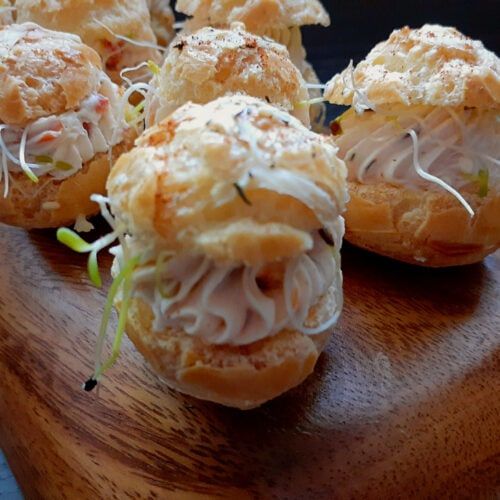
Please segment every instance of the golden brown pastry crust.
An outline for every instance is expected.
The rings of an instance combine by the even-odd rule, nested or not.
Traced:
[[[177,37],[161,69],[160,75],[152,82],[162,104],[165,117],[180,106],[190,101],[201,104],[209,102],[221,96],[242,93],[260,98],[289,112],[309,126],[309,116],[308,107],[298,105],[309,98],[306,84],[300,72],[291,61],[286,48],[272,41],[246,32],[243,24],[234,23],[228,31],[206,27],[188,36]],[[159,121],[155,116],[155,108],[158,102],[153,101],[150,125]]]
[[[188,22],[193,23],[193,30],[206,25],[219,26],[227,26],[233,22],[243,22],[249,31],[260,33],[267,28],[286,28],[314,24],[320,24],[327,27],[330,23],[330,17],[319,0],[248,0],[243,2],[239,1],[215,0],[177,0],[176,10],[194,18]]]
[[[276,335],[246,346],[210,345],[195,337],[189,336],[180,330],[168,329],[162,332],[152,331],[153,315],[150,307],[139,298],[133,298],[128,310],[127,333],[136,347],[169,386],[181,392],[202,399],[245,410],[254,408],[300,384],[311,374],[318,358],[330,336],[331,330],[315,336],[308,336],[296,331],[284,330]],[[333,290],[332,288],[309,314],[312,326],[319,325],[330,312]]]
[[[132,232],[150,233],[153,238],[162,237],[162,246],[176,252],[202,253],[218,261],[242,261],[250,265],[257,264],[269,248],[271,260],[299,255],[304,251],[304,240],[310,241],[310,234],[322,226],[315,213],[295,197],[280,194],[274,190],[248,187],[245,191],[251,205],[238,196],[235,184],[255,166],[246,159],[253,153],[250,139],[243,140],[242,125],[252,123],[262,134],[257,150],[269,164],[269,175],[282,170],[301,175],[321,188],[337,206],[339,215],[344,210],[346,165],[336,157],[337,150],[331,139],[312,133],[293,117],[259,100],[246,96],[222,97],[204,106],[187,104],[157,126],[150,129],[137,141],[137,147],[120,158],[112,170],[107,184],[112,210]],[[246,230],[247,238],[234,237]],[[282,245],[272,245],[282,235]]]
[[[432,267],[440,267],[470,264],[481,261],[484,257],[500,248],[500,194],[492,189],[485,198],[465,193],[465,197],[475,211],[475,217],[471,220],[468,214],[459,202],[451,194],[434,191],[414,190],[383,183],[367,185],[349,181],[350,200],[346,214],[346,240],[355,245],[398,260],[414,264]]]
[[[7,198],[0,197],[0,222],[29,229],[58,227],[74,223],[78,216],[92,216],[99,212],[99,206],[89,199],[92,194],[106,194],[105,186],[111,164],[123,153],[127,151],[132,147],[136,133],[129,129],[121,143],[113,147],[111,162],[108,153],[101,153],[85,164],[82,169],[72,176],[62,181],[57,181],[49,176],[40,177],[38,185],[34,183],[23,174],[11,174],[13,181]]]
[[[407,27],[394,31],[387,40],[376,45],[364,60],[357,65],[353,73],[348,69],[337,75],[328,83],[325,93],[325,98],[332,103],[346,105],[356,104],[360,96],[353,91],[352,79],[356,89],[374,105],[379,105],[400,103],[406,105],[465,106],[485,109],[490,108],[498,109],[500,105],[500,59],[492,52],[487,50],[480,41],[470,39],[454,28],[435,25],[425,25],[419,29],[411,29]]]
[[[259,0],[240,2],[225,2],[206,0],[189,0],[177,2],[177,9],[194,16],[184,23],[183,33],[193,33],[203,27],[210,26],[220,28],[228,28],[233,22],[240,22],[245,24],[246,30],[262,37],[267,37],[286,47],[291,60],[299,70],[307,83],[320,83],[312,66],[306,59],[306,51],[302,44],[302,38],[300,26],[311,24],[321,24],[327,27],[330,23],[329,17],[319,0]],[[325,108],[324,104],[317,104],[310,107],[310,120],[313,130],[324,133],[323,126]],[[321,90],[312,90],[308,93],[310,98],[319,97],[323,94]]]
[[[74,35],[46,30],[32,23],[26,23],[21,25],[10,25],[0,30],[0,121],[12,125],[25,125],[30,121],[45,116],[62,113],[79,105],[82,100],[99,87],[101,76],[101,62],[97,53],[85,45]]]
[[[161,56],[157,50],[150,48],[140,48],[116,39],[102,24],[109,28],[113,33],[144,42],[155,44],[156,39],[152,30],[149,11],[145,0],[16,0],[18,22],[32,21],[48,28],[79,35],[85,43],[97,51],[105,62],[105,69],[109,76],[118,84],[123,83],[119,74],[122,68],[120,63],[112,54],[119,54],[121,50],[134,51],[134,55],[128,65],[133,66],[150,59],[159,63]]]

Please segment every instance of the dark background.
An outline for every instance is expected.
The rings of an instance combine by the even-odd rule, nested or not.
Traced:
[[[328,28],[317,26],[303,28],[305,46],[308,50],[308,58],[313,64],[322,82],[326,82],[337,72],[345,68],[351,58],[356,62],[363,58],[377,42],[385,40],[394,29],[407,25],[416,29],[426,23],[436,23],[455,27],[470,37],[482,40],[486,47],[498,54],[500,47],[500,0],[422,0],[418,1],[356,0],[322,0],[330,14],[332,23]]]

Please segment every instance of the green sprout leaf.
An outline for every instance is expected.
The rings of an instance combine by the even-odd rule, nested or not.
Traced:
[[[134,108],[135,112],[139,114],[140,113],[144,110],[145,106],[145,100],[144,100],[141,102]]]
[[[57,232],[57,240],[68,247],[72,250],[78,253],[87,253],[92,251],[93,249],[92,245],[88,243],[80,237],[77,233],[72,230],[68,228],[59,228]]]
[[[45,165],[47,164],[51,164],[53,163],[53,159],[49,156],[44,155],[40,155],[35,157],[35,160],[37,164]]]
[[[99,272],[97,256],[99,252],[112,243],[117,238],[119,233],[113,232],[97,240],[90,244],[84,240],[73,230],[66,228],[60,228],[57,232],[57,240],[74,251],[80,253],[90,253],[87,266],[89,276],[93,284],[98,287],[102,287],[102,280]]]
[[[487,196],[488,195],[489,187],[489,170],[487,169],[482,169],[478,172],[477,179],[478,177],[479,193],[478,191],[479,197],[483,198]]]
[[[394,127],[400,131],[404,131],[404,129],[399,120],[399,117],[395,115],[389,115],[386,117],[386,121],[391,122]]]
[[[467,180],[471,182],[476,184],[478,189],[478,196],[482,198],[487,197],[489,190],[489,170],[486,168],[482,168],[475,174],[463,173],[463,177]]]
[[[324,97],[317,97],[319,98],[314,98],[297,102],[295,103],[295,107],[300,108],[308,107],[316,104],[320,104],[326,101]]]
[[[143,99],[138,105],[134,107],[128,105],[125,111],[125,119],[128,124],[131,124],[138,121],[140,118],[145,106],[145,102]]]
[[[87,267],[89,276],[92,282],[96,287],[101,288],[102,286],[102,281],[99,270],[97,256],[97,249],[90,252]]]
[[[66,171],[73,169],[73,166],[70,164],[66,162],[62,161],[57,161],[54,166],[57,170]]]
[[[39,180],[37,176],[32,172],[32,170],[27,168],[23,170],[25,174],[32,182],[37,183],[39,182]]]
[[[90,279],[95,286],[99,288],[102,287],[102,280],[99,272],[97,256],[100,247],[88,243],[84,240],[74,231],[68,228],[59,228],[57,232],[57,237],[58,241],[78,253],[90,253],[87,265],[87,268]]]
[[[127,124],[130,124],[135,121],[137,117],[134,112],[134,107],[130,106],[127,105],[126,109],[125,110],[125,122],[126,120]]]
[[[154,61],[150,60],[148,60],[147,63],[147,65],[152,74],[156,76],[160,74],[160,68]]]
[[[104,374],[109,369],[115,364],[121,353],[121,345],[126,324],[130,302],[132,295],[132,282],[133,274],[140,261],[140,255],[127,260],[123,268],[114,280],[110,288],[107,299],[102,319],[97,345],[97,361],[94,375],[91,380],[99,380]],[[100,363],[100,356],[104,347],[104,343],[114,300],[123,284],[122,302],[119,315],[118,324],[113,343],[111,356],[103,363]]]

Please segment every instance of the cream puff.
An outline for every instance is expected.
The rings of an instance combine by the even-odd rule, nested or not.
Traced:
[[[243,23],[233,23],[230,29],[203,28],[190,35],[179,36],[171,47],[163,64],[151,81],[149,90],[146,97],[145,111],[146,125],[150,126],[159,122],[165,118],[180,106],[190,101],[200,104],[204,104],[221,96],[240,93],[258,97],[296,116],[309,127],[309,98],[307,86],[300,72],[291,61],[285,47],[267,38],[263,38],[245,31]]]
[[[147,0],[149,10],[151,19],[151,25],[158,43],[163,46],[168,46],[176,34],[174,28],[175,18],[170,4],[170,0]]]
[[[148,60],[159,63],[161,55],[156,46],[157,42],[151,26],[151,20],[146,0],[52,0],[48,2],[40,0],[16,0],[17,23],[31,21],[49,29],[76,34],[88,45],[98,52],[102,59],[107,73],[115,83],[122,84],[121,72],[127,68],[133,68]],[[147,70],[134,75],[139,80],[146,78]]]
[[[93,389],[104,372],[116,361],[123,329],[156,372],[160,374],[170,387],[195,397],[243,409],[256,407],[301,383],[311,373],[337,322],[343,303],[340,252],[344,227],[342,215],[347,197],[345,168],[331,139],[309,131],[296,118],[260,100],[246,96],[226,96],[204,105],[188,103],[139,138],[134,149],[120,158],[108,178],[108,198],[96,197],[114,233],[91,245],[70,243],[75,236],[61,229],[59,239],[78,249],[95,253],[113,238],[119,238],[119,245],[114,248],[113,283],[107,305],[114,301],[121,314],[112,356],[104,363],[99,362],[92,378],[85,385],[86,390]],[[104,321],[98,346],[102,350],[106,325]]]
[[[247,30],[261,36],[267,36],[287,47],[292,61],[299,69],[310,86],[310,94],[313,99],[322,94],[317,88],[320,82],[312,66],[306,59],[307,54],[302,42],[301,26],[310,25],[321,25],[325,27],[330,25],[329,15],[319,0],[177,0],[176,9],[191,18],[185,23],[184,31],[193,32],[204,26],[227,28],[234,22],[241,22],[245,24]],[[324,110],[321,105],[316,105],[311,110],[311,119],[314,125],[322,126]]]
[[[80,217],[95,214],[99,208],[88,199],[92,193],[103,193],[112,160],[132,146],[133,136],[123,118],[120,90],[103,71],[99,55],[74,35],[46,30],[32,23],[11,25],[0,30],[0,222],[30,228],[52,227],[72,223]]]
[[[346,217],[346,239],[356,245],[405,262],[434,267],[459,265],[477,262],[500,247],[500,59],[479,41],[470,39],[453,28],[434,25],[426,25],[419,29],[404,28],[394,31],[386,42],[379,43],[355,69],[351,66],[332,79],[326,87],[325,98],[332,103],[351,106],[350,110],[332,123],[332,131],[348,169],[350,200]]]

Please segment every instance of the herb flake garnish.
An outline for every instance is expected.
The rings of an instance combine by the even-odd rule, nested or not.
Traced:
[[[243,189],[239,184],[235,182],[233,185],[235,188],[238,194],[245,204],[252,206],[252,204],[251,202],[246,195],[246,194]]]

